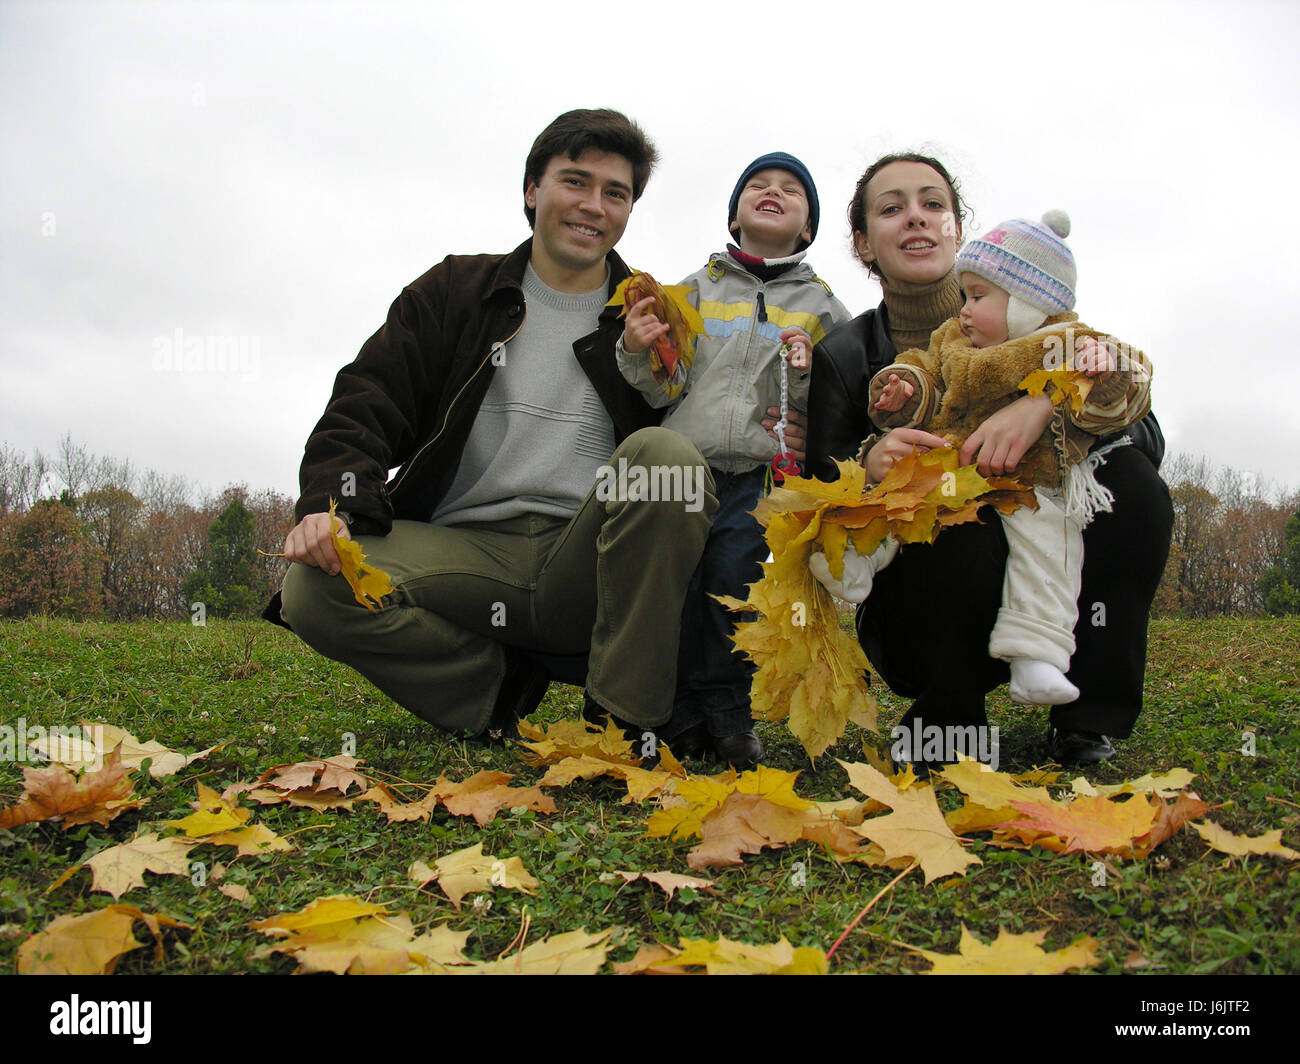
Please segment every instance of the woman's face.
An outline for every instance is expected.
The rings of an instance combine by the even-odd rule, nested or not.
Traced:
[[[926,163],[899,161],[887,165],[872,177],[865,190],[867,231],[854,233],[855,248],[864,264],[872,265],[889,280],[925,283],[939,280],[952,269],[961,235],[960,223],[955,214],[952,196],[943,177]]]

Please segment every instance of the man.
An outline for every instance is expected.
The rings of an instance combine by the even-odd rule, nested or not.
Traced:
[[[706,465],[688,439],[656,427],[659,416],[617,370],[612,350],[622,330],[617,307],[603,306],[629,270],[614,251],[658,156],[640,129],[617,111],[581,109],[557,117],[536,139],[525,166],[524,201],[533,237],[508,255],[451,256],[409,285],[393,303],[387,321],[337,377],[329,405],[306,445],[294,528],[286,539],[285,554],[293,563],[267,617],[287,624],[320,653],[350,664],[407,709],[442,728],[473,734],[507,732],[541,701],[550,676],[532,655],[588,655],[587,703],[635,729],[662,727],[671,716],[683,595],[700,555],[716,505]],[[374,614],[357,604],[339,571],[327,510],[332,496],[371,563],[388,573],[397,589]],[[680,497],[649,501],[644,490],[609,489],[609,469],[649,470],[654,483],[680,485]]]

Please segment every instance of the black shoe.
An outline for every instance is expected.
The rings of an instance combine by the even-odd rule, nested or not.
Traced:
[[[1117,755],[1117,750],[1106,736],[1096,732],[1066,730],[1049,727],[1048,743],[1049,755],[1053,760],[1062,765],[1083,765],[1104,763]]]
[[[670,739],[663,740],[679,760],[701,758],[707,755],[711,749],[712,743],[706,725],[698,724],[689,728]]]
[[[765,751],[755,732],[751,729],[745,732],[713,739],[713,748],[716,755],[725,763],[729,764],[737,770],[742,772],[757,766]]]
[[[506,648],[506,671],[484,737],[490,742],[498,742],[518,738],[517,721],[533,712],[541,702],[549,686],[550,673],[525,653],[512,648]]]

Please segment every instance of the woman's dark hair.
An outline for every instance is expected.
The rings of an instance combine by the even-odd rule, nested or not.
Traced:
[[[537,136],[527,157],[523,185],[526,195],[529,183],[539,184],[552,158],[562,154],[576,161],[583,152],[591,149],[621,155],[629,161],[633,170],[633,202],[639,199],[658,159],[657,150],[641,128],[619,111],[608,109],[580,109],[566,112],[555,119]],[[536,211],[525,204],[525,211],[530,227],[535,225]]]
[[[867,232],[867,217],[865,194],[870,180],[884,167],[896,162],[915,162],[929,166],[943,178],[949,190],[958,225],[963,227],[967,214],[957,183],[941,162],[930,156],[914,152],[890,153],[881,157],[868,167],[857,183],[847,214],[850,227],[850,235]],[[878,277],[882,276],[875,264],[865,264],[871,275]]]

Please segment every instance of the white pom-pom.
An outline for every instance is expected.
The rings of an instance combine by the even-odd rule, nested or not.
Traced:
[[[1068,237],[1071,228],[1069,216],[1064,210],[1054,209],[1046,212],[1042,217],[1042,222],[1061,238]]]

